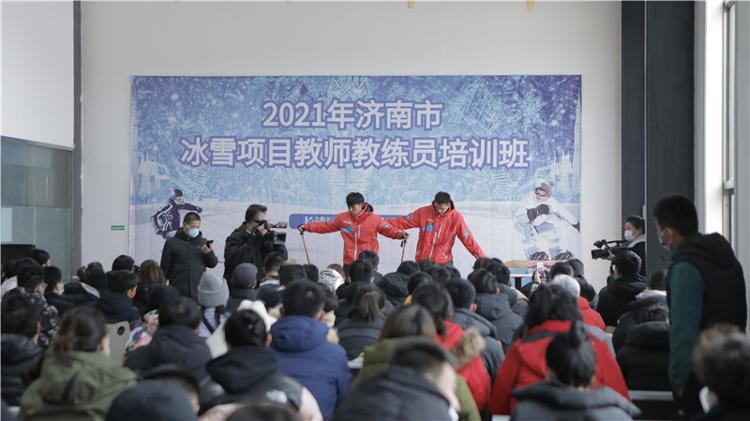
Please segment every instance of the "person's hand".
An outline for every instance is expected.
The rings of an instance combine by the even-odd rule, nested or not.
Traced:
[[[408,240],[409,236],[410,235],[406,232],[404,232],[403,235],[403,239],[404,241]]]
[[[614,257],[614,254],[610,251],[612,250],[608,250],[608,256],[606,256],[606,259],[610,261],[612,261]]]
[[[527,209],[527,217],[530,222],[532,222],[537,216],[537,209],[535,208],[530,208],[532,209]]]
[[[201,250],[204,254],[208,254],[214,251],[213,248],[212,244],[206,243],[201,249]]]
[[[306,230],[305,224],[303,224],[298,226],[298,231],[299,229],[300,234],[303,234]]]
[[[550,211],[550,209],[548,205],[546,204],[540,204],[537,208],[538,215],[539,214],[544,215],[548,215]]]

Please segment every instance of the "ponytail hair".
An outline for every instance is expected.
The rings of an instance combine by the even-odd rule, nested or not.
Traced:
[[[359,315],[370,323],[383,313],[385,305],[385,299],[383,293],[374,284],[367,284],[367,286],[358,289],[354,297],[355,308]]]
[[[226,321],[224,328],[225,339],[228,345],[232,348],[245,345],[260,347],[262,348],[266,346],[266,342],[267,334],[265,322],[254,310],[240,310],[233,313]]]
[[[93,352],[97,351],[103,339],[107,335],[106,326],[106,320],[103,314],[93,307],[89,306],[78,306],[71,309],[66,312],[63,317],[59,333],[54,339],[51,345],[52,350],[56,352],[68,352],[72,351]]]
[[[583,323],[575,320],[571,325],[571,329],[567,332],[559,334],[551,341],[546,351],[546,360],[548,369],[560,383],[573,387],[589,387],[596,368],[596,357],[588,335],[588,331]]]

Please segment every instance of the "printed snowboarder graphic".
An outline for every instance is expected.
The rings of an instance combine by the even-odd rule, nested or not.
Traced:
[[[189,203],[184,202],[183,193],[180,189],[174,189],[174,194],[168,200],[166,205],[151,217],[156,233],[165,239],[173,237],[181,225],[180,212],[182,210],[202,213],[202,208]]]
[[[531,260],[567,260],[575,257],[571,251],[562,249],[560,245],[561,231],[569,226],[580,231],[580,224],[576,217],[562,206],[552,195],[554,182],[537,181],[534,185],[534,190],[522,201],[522,205],[515,214],[516,226],[522,233],[524,246],[527,257]]]

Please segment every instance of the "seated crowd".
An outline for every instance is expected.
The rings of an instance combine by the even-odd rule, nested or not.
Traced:
[[[271,252],[261,268],[247,262],[235,266],[229,280],[207,269],[196,281],[194,290],[182,293],[170,285],[158,262],[147,260],[139,268],[128,255],[118,257],[108,272],[96,261],[78,270],[74,279],[63,285],[62,275],[41,249],[32,256],[3,265],[2,332],[2,387],[3,419],[44,420],[324,420],[488,420],[494,415],[507,415],[514,419],[631,419],[641,412],[631,401],[629,390],[670,390],[670,318],[664,271],[645,279],[641,274],[640,259],[630,250],[615,255],[606,287],[597,293],[584,276],[581,260],[555,262],[545,276],[538,276],[519,290],[512,283],[509,269],[500,259],[480,257],[466,277],[450,264],[439,266],[430,261],[401,263],[393,272],[380,274],[377,254],[364,251],[345,271],[337,264],[321,270],[313,265],[300,265]],[[750,413],[750,339],[736,328],[721,326],[704,329],[692,355],[695,379],[706,388],[707,404],[701,419],[747,419]],[[123,349],[112,350],[107,325],[126,321],[131,335]]]

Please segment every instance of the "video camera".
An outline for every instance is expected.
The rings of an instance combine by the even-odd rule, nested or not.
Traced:
[[[597,248],[591,251],[592,259],[605,259],[609,256],[610,252],[614,255],[618,253],[627,249],[623,244],[629,242],[625,240],[615,240],[609,241],[605,239],[601,239],[603,240],[596,241],[592,244]]]
[[[281,229],[286,229],[289,225],[285,222],[280,222],[270,223],[267,221],[261,221],[268,231],[265,236],[269,236],[274,242],[278,242],[285,243],[287,234],[286,232],[278,232],[273,230],[274,228]]]

